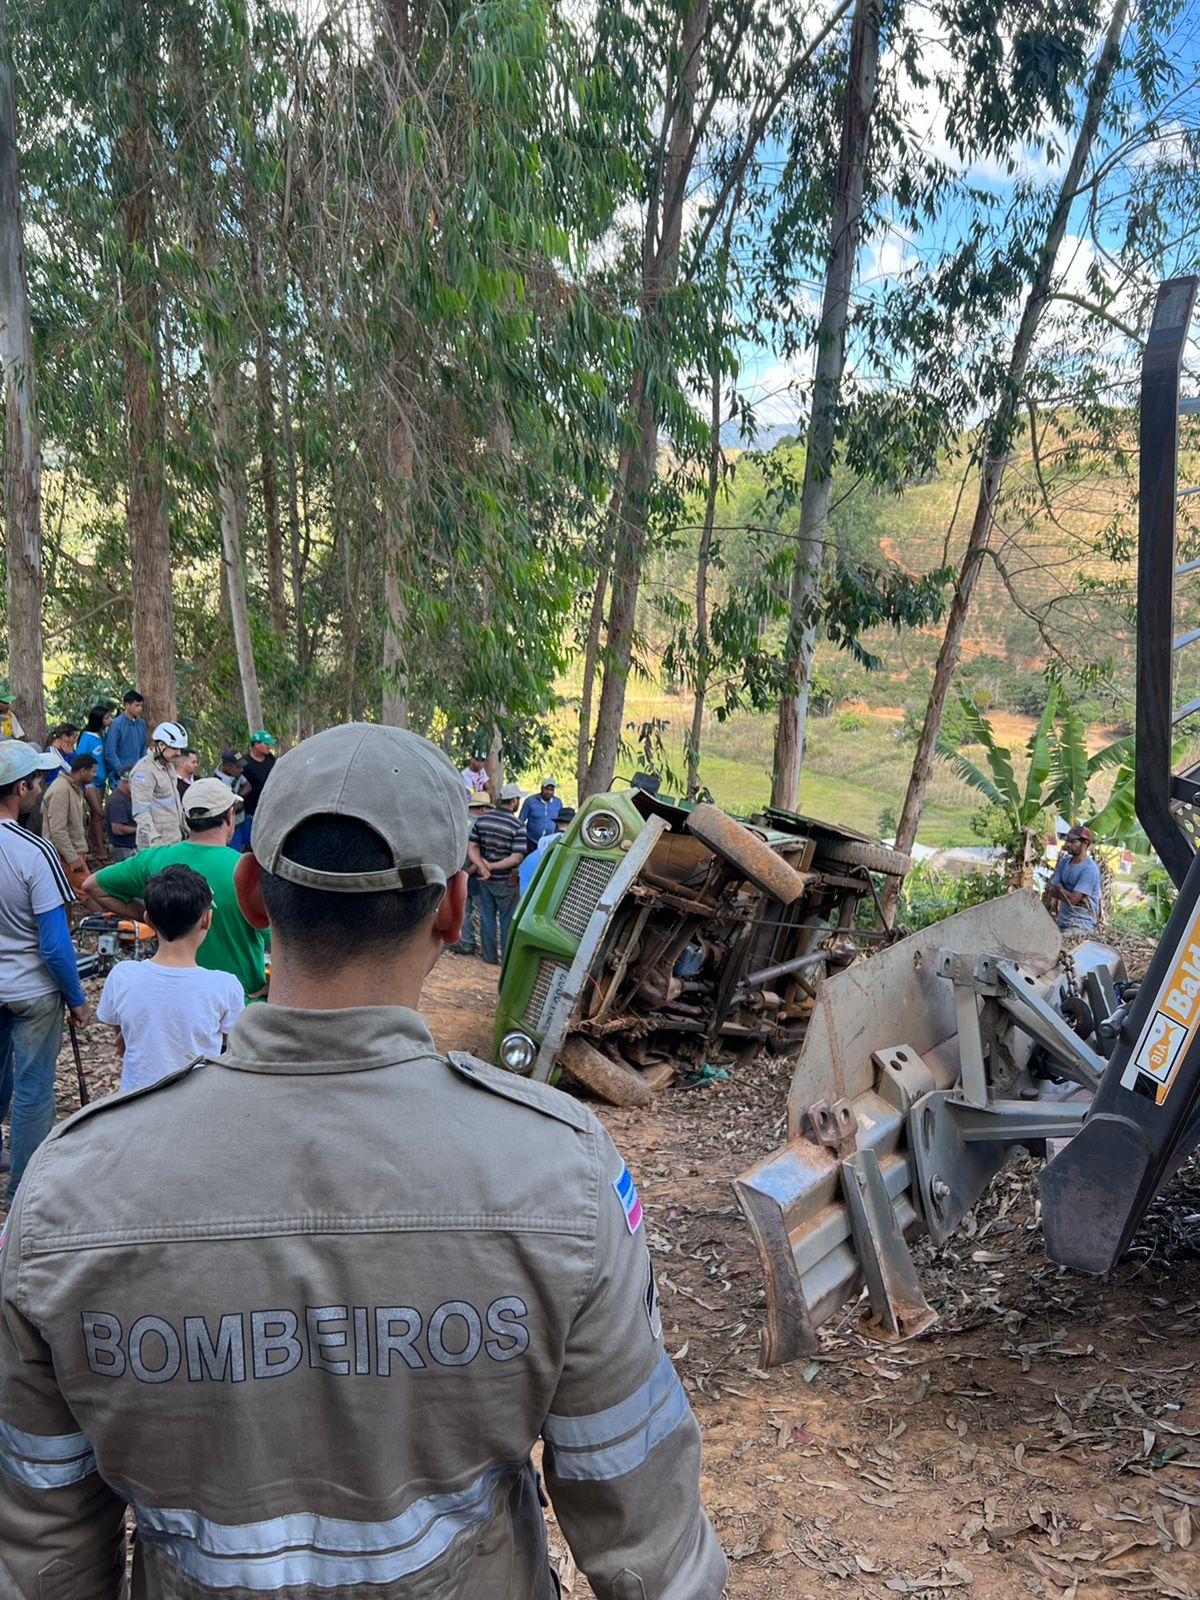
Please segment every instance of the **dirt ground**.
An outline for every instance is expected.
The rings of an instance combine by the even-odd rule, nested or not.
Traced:
[[[729,1596],[757,1600],[886,1600],[960,1593],[975,1600],[1033,1596],[1053,1600],[1136,1594],[1200,1600],[1200,1174],[1189,1164],[1159,1200],[1111,1282],[1099,1283],[1048,1265],[1043,1257],[1033,1164],[1004,1173],[948,1249],[919,1248],[923,1284],[941,1319],[932,1333],[902,1347],[873,1344],[857,1335],[853,1307],[825,1337],[818,1359],[764,1372],[758,1362],[764,1301],[756,1253],[729,1186],[731,1178],[782,1141],[788,1068],[778,1062],[758,1064],[700,1089],[669,1089],[645,1112],[597,1108],[637,1179],[658,1277],[667,1342],[704,1432],[704,1499],[730,1561]],[[429,980],[425,1005],[440,1046],[488,1053],[496,972],[473,959],[446,956]],[[101,1093],[116,1081],[111,1053],[94,1028],[84,1044],[88,1079]],[[592,1592],[556,1539],[564,1593],[581,1600]],[[79,1104],[69,1048],[59,1064],[63,1113]]]

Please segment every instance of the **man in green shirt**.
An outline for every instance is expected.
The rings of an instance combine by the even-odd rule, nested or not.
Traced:
[[[240,981],[248,1001],[266,997],[265,934],[249,925],[238,906],[233,874],[240,856],[229,846],[236,826],[237,800],[218,778],[205,778],[192,784],[183,805],[190,837],[179,843],[142,849],[130,859],[103,869],[87,878],[82,891],[109,911],[125,917],[140,917],[142,891],[149,877],[171,864],[189,865],[208,882],[213,892],[213,919],[209,933],[196,954],[200,967],[228,972]]]

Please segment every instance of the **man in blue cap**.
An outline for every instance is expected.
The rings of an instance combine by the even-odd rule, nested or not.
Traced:
[[[0,1119],[11,1109],[11,1168],[7,1199],[11,1202],[30,1156],[53,1126],[55,1070],[62,1041],[64,1001],[73,1026],[85,1026],[91,1015],[79,979],[65,908],[76,898],[54,847],[21,825],[41,798],[46,772],[57,766],[57,758],[19,740],[0,742]]]

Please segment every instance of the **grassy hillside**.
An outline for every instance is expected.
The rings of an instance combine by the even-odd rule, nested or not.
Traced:
[[[1099,451],[1081,424],[1042,428],[1036,461],[1028,441],[1013,455],[990,555],[982,571],[956,682],[989,714],[1003,743],[1019,749],[1033,728],[1055,652],[1085,677],[1071,685],[1072,698],[1088,716],[1092,749],[1128,727],[1132,715],[1135,665],[1132,625],[1136,551],[1135,458],[1114,447]],[[817,669],[837,690],[833,714],[811,720],[801,792],[802,809],[874,833],[885,813],[898,814],[913,758],[912,717],[923,713],[941,636],[938,626],[895,634],[880,629],[864,640],[883,665],[870,673],[825,641],[818,644]],[[891,561],[915,574],[958,565],[978,490],[968,439],[932,478],[893,495],[838,483],[829,537],[842,558],[870,566]],[[657,666],[668,635],[662,597],[691,600],[699,516],[672,538],[647,575],[640,616],[646,673],[630,684],[625,716],[631,747],[642,724],[656,723],[671,782],[682,783],[684,732],[691,719],[691,696],[663,684]],[[751,577],[772,536],[784,542],[795,534],[795,507],[781,509],[756,458],[738,457],[716,514],[719,563],[712,580],[714,605]],[[773,716],[736,713],[725,723],[708,718],[701,776],[719,803],[739,811],[763,804],[769,796]],[[942,765],[934,773],[919,838],[929,845],[979,843],[970,826],[981,799]],[[566,794],[573,792],[578,665],[560,687],[565,703],[556,720],[552,764]],[[1199,423],[1185,436],[1180,475],[1189,482],[1200,480]],[[1200,553],[1194,501],[1181,505],[1180,544],[1185,556]],[[1194,663],[1182,661],[1179,699],[1200,693],[1200,645]],[[1181,584],[1179,617],[1200,625],[1200,574],[1194,599]],[[794,475],[802,472],[802,453],[794,447],[783,452]],[[633,747],[618,769],[629,774],[641,763]]]

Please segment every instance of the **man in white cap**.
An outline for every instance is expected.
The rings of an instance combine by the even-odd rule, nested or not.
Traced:
[[[516,784],[509,784],[502,788],[498,804],[474,819],[469,836],[469,859],[476,869],[479,882],[480,939],[483,961],[498,966],[502,960],[513,910],[519,897],[518,869],[528,850],[527,833],[516,813],[524,794]]]
[[[54,846],[21,826],[41,798],[45,772],[57,766],[57,758],[22,741],[0,741],[0,1118],[11,1108],[11,1168],[7,1195],[11,1201],[31,1155],[53,1125],[55,1071],[62,1040],[64,1001],[73,1026],[86,1026],[91,1014],[79,978],[65,909],[76,899]]]
[[[442,1057],[418,1009],[422,983],[463,920],[467,821],[460,776],[441,750],[404,729],[354,723],[316,734],[281,758],[236,873],[245,914],[273,931],[271,1000],[237,1018],[225,1054],[136,1094],[103,1100],[61,1126],[36,1155],[0,1255],[0,1552],[15,1594],[110,1595],[121,1584],[126,1510],[137,1522],[132,1589],[149,1600],[267,1595],[356,1600],[554,1600],[533,1446],[539,1435],[556,1517],[596,1595],[616,1600],[718,1600],[727,1566],[699,1503],[700,1434],[666,1350],[637,1189],[602,1126],[577,1100],[464,1056]],[[104,1171],[105,1207],[94,1209],[96,1171]]]

